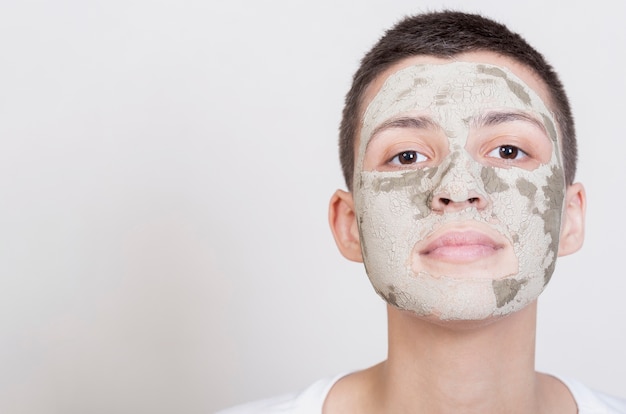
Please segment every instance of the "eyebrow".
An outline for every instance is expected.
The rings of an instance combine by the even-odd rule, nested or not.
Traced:
[[[544,124],[531,115],[520,111],[490,111],[472,118],[470,121],[470,125],[477,128],[497,125],[509,122],[521,121],[533,124],[544,132],[549,137],[548,133]],[[441,126],[428,116],[420,116],[408,117],[404,117],[394,118],[386,121],[374,129],[368,142],[365,148],[369,147],[370,143],[384,130],[396,128],[410,128],[428,130],[440,130]]]
[[[435,130],[436,129],[440,129],[439,125],[427,116],[416,116],[414,117],[401,117],[388,120],[382,123],[382,124],[375,128],[371,135],[371,138],[368,143],[368,147],[371,141],[375,139],[378,134],[387,129],[400,128],[427,129]]]
[[[471,126],[478,127],[493,126],[509,122],[520,121],[531,123],[541,129],[547,136],[547,131],[544,124],[536,118],[524,112],[510,111],[503,112],[499,111],[492,111],[474,117],[471,121]]]

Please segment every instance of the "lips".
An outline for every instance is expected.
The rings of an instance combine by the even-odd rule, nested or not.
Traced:
[[[473,230],[466,231],[450,231],[445,233],[426,243],[425,247],[419,250],[421,257],[456,263],[470,262],[493,255],[504,247],[504,243],[495,240],[487,234]]]

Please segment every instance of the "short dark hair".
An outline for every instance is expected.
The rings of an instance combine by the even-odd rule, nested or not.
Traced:
[[[354,75],[352,86],[346,96],[340,128],[339,144],[341,165],[347,186],[352,190],[352,185],[355,155],[354,144],[361,120],[359,111],[366,88],[376,77],[389,67],[402,59],[418,55],[424,55],[449,58],[465,52],[488,51],[511,58],[533,70],[545,83],[551,95],[552,102],[548,104],[554,113],[562,138],[565,179],[568,185],[573,182],[576,170],[577,150],[574,124],[568,99],[556,72],[540,53],[533,48],[518,34],[511,31],[504,25],[479,15],[453,11],[440,11],[406,17],[386,32],[383,36],[363,58],[360,66]]]

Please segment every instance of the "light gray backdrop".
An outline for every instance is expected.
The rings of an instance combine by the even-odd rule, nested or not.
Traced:
[[[580,178],[587,186],[589,202],[587,240],[582,252],[560,261],[553,281],[540,301],[537,368],[577,378],[607,392],[626,396],[625,330],[626,306],[625,238],[626,110],[624,3],[610,0],[557,2],[447,1],[148,1],[0,1],[0,413],[206,413],[228,405],[301,388],[321,377],[368,366],[385,358],[385,305],[373,292],[360,265],[347,262],[337,253],[326,220],[328,198],[342,183],[336,153],[336,139],[342,101],[361,55],[402,15],[447,6],[486,13],[525,35],[559,69],[572,101],[580,139]]]

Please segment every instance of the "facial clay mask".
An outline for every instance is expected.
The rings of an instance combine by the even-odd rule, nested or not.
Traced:
[[[445,64],[424,64],[407,67],[390,75],[364,114],[356,165],[354,197],[363,255],[367,273],[376,291],[390,304],[423,316],[431,316],[444,320],[478,320],[513,313],[536,299],[552,275],[557,254],[565,187],[556,123],[551,113],[536,92],[506,68],[480,63],[454,62]]]

